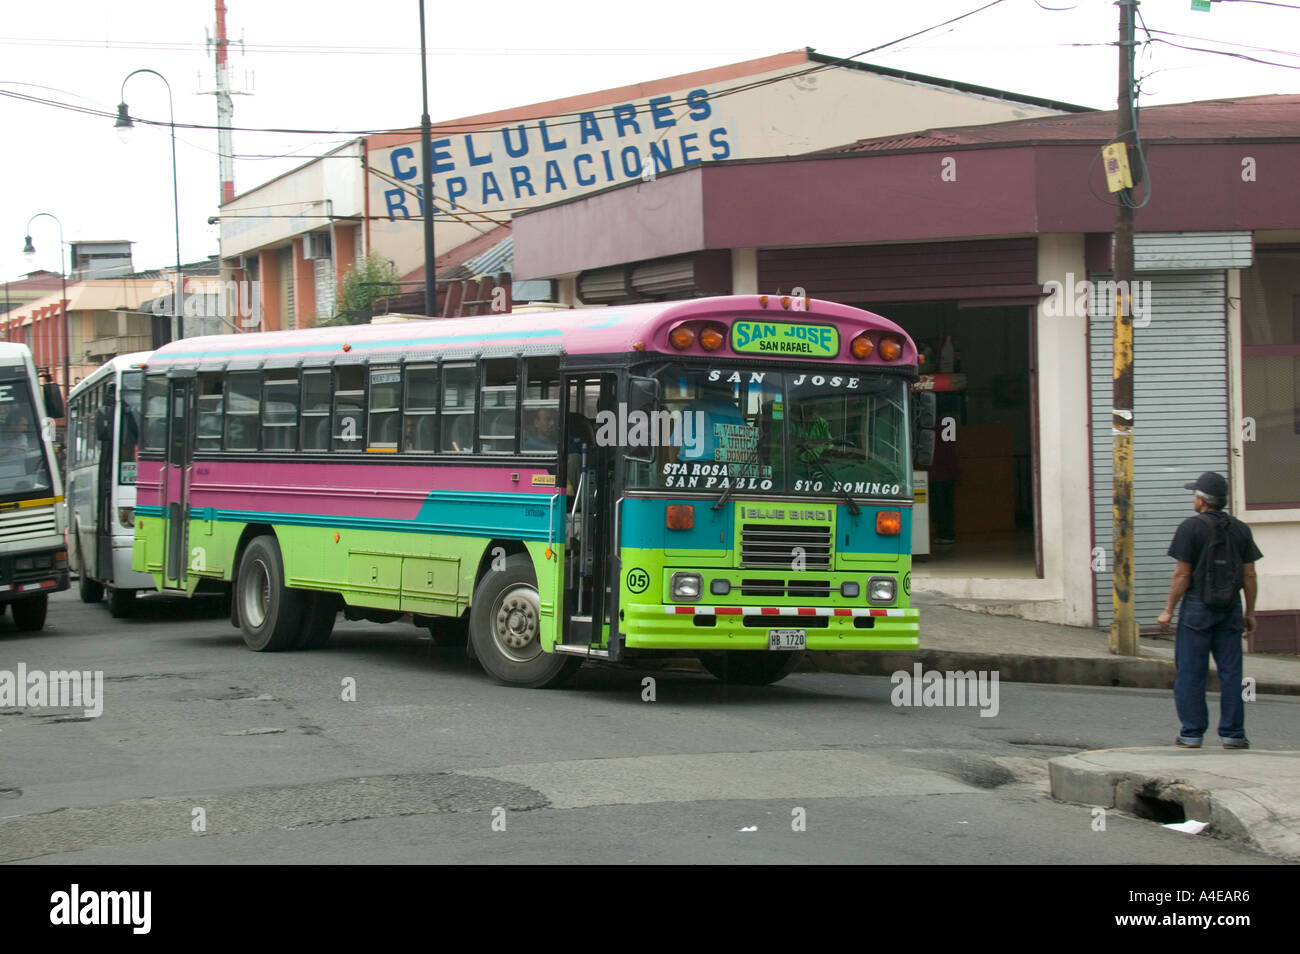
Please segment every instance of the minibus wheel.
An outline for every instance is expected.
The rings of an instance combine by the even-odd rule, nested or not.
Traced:
[[[246,646],[255,651],[281,651],[293,648],[304,613],[304,592],[285,587],[283,564],[279,546],[275,536],[263,535],[248,542],[240,561],[234,597],[238,604],[238,614]]]
[[[531,561],[525,554],[509,556],[504,570],[490,570],[484,574],[476,588],[469,623],[470,638],[476,657],[488,673],[507,685],[537,688],[555,687],[569,679],[581,667],[582,658],[544,652],[541,646],[539,600]]]
[[[80,599],[83,603],[92,604],[100,602],[104,594],[104,588],[102,582],[90,579],[79,540],[79,533],[73,533],[78,539],[77,547],[78,585],[78,591]]]

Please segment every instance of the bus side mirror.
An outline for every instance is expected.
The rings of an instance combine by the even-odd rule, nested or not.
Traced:
[[[47,381],[42,388],[46,414],[49,418],[60,418],[64,416],[65,409],[61,391],[57,383]]]
[[[96,439],[102,442],[110,440],[111,436],[110,419],[109,413],[107,409],[101,407],[96,410],[95,417]]]
[[[628,413],[639,411],[646,416],[652,430],[654,419],[653,415],[658,405],[659,393],[659,383],[655,378],[639,377],[628,377]],[[653,440],[645,451],[646,457],[633,452],[634,448],[624,448],[624,455],[627,460],[649,464],[653,463]]]
[[[933,463],[936,438],[934,429],[937,423],[937,398],[934,392],[913,392],[913,464],[916,469],[928,469]]]

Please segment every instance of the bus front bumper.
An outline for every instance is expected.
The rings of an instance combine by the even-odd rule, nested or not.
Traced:
[[[632,649],[673,650],[768,650],[771,630],[804,630],[808,650],[875,651],[918,649],[918,610],[911,608],[774,607],[704,606],[672,604],[632,604],[625,607],[625,646]]]

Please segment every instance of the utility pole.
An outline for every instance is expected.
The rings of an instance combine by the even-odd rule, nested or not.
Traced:
[[[1113,324],[1113,503],[1114,525],[1112,586],[1113,590],[1113,618],[1109,635],[1109,649],[1114,654],[1137,656],[1138,632],[1133,599],[1134,589],[1133,479],[1134,377],[1133,319],[1130,294],[1134,277],[1134,213],[1131,187],[1119,190],[1113,246],[1113,271],[1116,287]],[[1125,158],[1133,152],[1137,141],[1133,103],[1133,67],[1135,52],[1135,12],[1138,0],[1118,0],[1120,12],[1118,116],[1117,141]],[[1140,164],[1128,162],[1136,178]]]
[[[419,1],[421,71],[423,106],[421,125],[422,151],[422,174],[421,201],[423,225],[425,281],[425,314],[429,317],[436,316],[436,281],[433,212],[434,214],[432,177],[431,124],[429,115],[425,28],[425,9],[424,0]]]
[[[233,106],[228,71],[228,42],[226,26],[226,6],[224,0],[215,0],[216,25],[214,46],[215,54],[215,93],[217,101],[219,170],[221,182],[221,203],[230,202],[234,197],[233,146],[232,134]]]

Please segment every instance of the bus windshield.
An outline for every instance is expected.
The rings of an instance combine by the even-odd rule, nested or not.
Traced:
[[[904,498],[911,496],[910,449],[908,445],[907,382],[899,376],[869,372],[848,373],[836,368],[779,371],[705,368],[674,364],[650,372],[658,384],[659,401],[647,431],[647,450],[628,447],[630,487],[701,492],[761,492],[821,496],[849,494],[854,496]],[[629,446],[637,431],[629,426]]]
[[[0,386],[0,499],[8,500],[37,493],[48,493],[52,486],[37,414],[33,405],[30,392],[21,380],[6,386]]]

